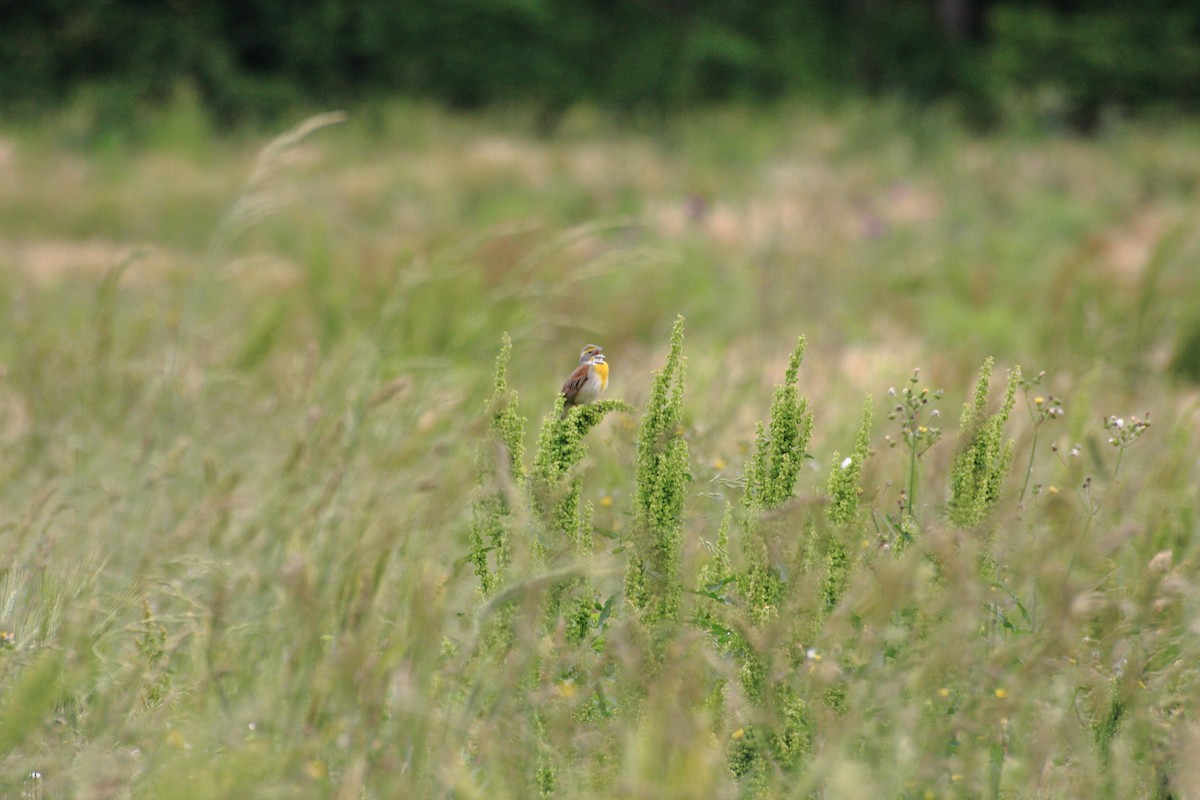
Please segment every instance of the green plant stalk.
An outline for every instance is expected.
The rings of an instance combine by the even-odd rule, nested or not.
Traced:
[[[1087,513],[1087,521],[1078,539],[1085,540],[1095,519],[1099,509],[1090,496],[1090,487],[1086,492],[1081,489],[1076,490],[1081,502]],[[1077,546],[1072,549],[1072,554],[1068,563],[1068,567],[1063,577],[1062,590],[1065,594],[1068,587],[1070,577],[1078,558],[1080,548]]]
[[[908,474],[908,484],[907,489],[908,505],[906,510],[909,517],[915,518],[916,484],[917,462],[917,442],[914,434],[910,439],[910,460]]]
[[[1031,477],[1033,467],[1035,458],[1040,425],[1035,421],[1029,459],[1021,492],[1018,501],[1018,505],[1023,505]]]
[[[1001,788],[1003,768],[1005,756],[1004,745],[999,742],[995,742],[991,748],[989,762],[989,781],[990,795],[993,800],[1000,800],[1001,796]]]

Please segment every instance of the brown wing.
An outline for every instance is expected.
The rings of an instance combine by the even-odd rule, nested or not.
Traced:
[[[566,405],[570,406],[574,404],[580,390],[588,380],[590,364],[585,363],[579,365],[570,376],[564,384],[560,393],[566,396]]]

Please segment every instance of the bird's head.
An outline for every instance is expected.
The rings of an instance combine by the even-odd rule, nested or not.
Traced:
[[[580,355],[580,363],[604,363],[604,357],[602,348],[593,344],[589,344],[584,347]]]

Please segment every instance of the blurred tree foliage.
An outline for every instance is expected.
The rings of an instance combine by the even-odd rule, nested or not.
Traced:
[[[272,114],[301,102],[328,102],[390,94],[432,98],[459,107],[511,102],[529,103],[551,114],[578,100],[623,109],[670,109],[694,102],[773,99],[792,93],[826,98],[850,91],[899,93],[920,101],[954,97],[982,120],[1018,100],[1075,124],[1089,125],[1108,106],[1134,111],[1159,104],[1190,109],[1200,106],[1200,6],[1187,0],[1006,0],[355,0],[0,0],[0,101],[11,110],[49,107],[82,94],[118,124],[144,103],[161,100],[182,85],[193,87],[220,121]]]

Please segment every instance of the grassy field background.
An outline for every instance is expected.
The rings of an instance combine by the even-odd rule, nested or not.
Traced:
[[[1197,381],[1200,372],[1200,127],[1190,121],[1115,125],[1089,140],[1019,129],[986,137],[964,131],[949,113],[853,102],[835,111],[722,109],[622,126],[582,109],[546,135],[523,113],[459,116],[408,104],[310,120],[282,137],[213,132],[186,104],[160,115],[137,142],[89,139],[73,117],[0,131],[0,631],[0,793],[15,797],[629,797],[1187,797],[1200,795],[1197,656]],[[565,666],[560,633],[529,620],[516,653],[504,659],[479,649],[482,598],[465,557],[496,356],[506,331],[514,342],[507,377],[529,419],[527,446],[585,342],[603,344],[613,368],[609,395],[644,410],[677,314],[686,319],[683,433],[690,454],[681,579],[690,588],[711,559],[726,503],[740,503],[745,465],[798,335],[809,342],[798,383],[816,422],[781,535],[795,550],[822,516],[835,455],[851,452],[866,396],[875,408],[844,592],[823,606],[800,576],[781,614],[745,635],[766,657],[768,680],[799,698],[802,736],[786,759],[773,739],[745,770],[744,744],[791,713],[746,695],[737,663],[701,626],[684,624],[653,670],[645,669],[636,621],[617,610],[593,661]],[[981,526],[955,527],[945,516],[960,413],[986,357],[994,356],[993,409],[1013,365],[1043,382],[1019,393],[1005,436],[1015,441],[1014,462],[997,508]],[[593,504],[599,598],[618,597],[633,503],[638,414],[612,414],[589,435],[582,497]],[[942,438],[920,459],[914,540],[899,558],[889,553],[909,465],[891,409],[917,367],[919,388],[941,389]],[[1153,426],[1117,460],[1104,417],[1152,419]],[[1034,430],[1037,397],[1061,397],[1065,413]],[[620,699],[602,715],[588,705],[602,684]],[[714,598],[685,591],[685,620]],[[729,532],[734,570],[743,557],[736,523]],[[525,578],[553,571],[555,563],[528,563]]]

